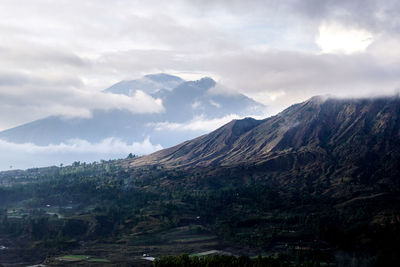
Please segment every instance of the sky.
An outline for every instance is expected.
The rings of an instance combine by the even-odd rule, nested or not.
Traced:
[[[127,109],[134,113],[163,112],[162,102],[143,93],[138,93],[132,97],[104,95],[101,91],[119,81],[137,78],[149,73],[167,72],[189,80],[209,76],[233,92],[239,92],[267,105],[275,112],[316,95],[332,94],[337,96],[358,97],[394,94],[399,92],[400,78],[400,2],[395,0],[280,0],[256,0],[250,1],[228,0],[172,0],[168,1],[102,0],[0,0],[0,131],[9,128],[51,115],[61,115],[68,118],[79,117],[90,117],[94,109]]]

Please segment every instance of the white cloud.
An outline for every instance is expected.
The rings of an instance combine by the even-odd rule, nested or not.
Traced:
[[[138,89],[131,97],[124,97],[124,95],[108,94],[97,94],[97,97],[102,97],[99,99],[103,100],[96,103],[102,106],[96,106],[93,108],[100,108],[102,107],[106,109],[125,109],[130,111],[133,113],[157,113],[165,111],[161,99],[155,99]]]
[[[232,114],[219,118],[211,119],[207,119],[203,116],[196,117],[190,121],[182,123],[165,122],[155,123],[150,123],[149,126],[153,126],[157,131],[165,131],[163,130],[172,131],[196,131],[207,132],[212,131],[231,121],[231,120],[240,118],[237,114]]]
[[[158,131],[194,131],[203,132],[203,133],[212,131],[235,119],[240,119],[244,118],[235,114],[230,114],[220,118],[208,119],[203,116],[198,116],[187,122],[181,123],[165,122],[155,123],[151,123],[148,125],[154,127]],[[253,118],[260,119],[265,119],[264,114],[259,116],[252,116]]]
[[[107,138],[97,143],[91,143],[85,140],[79,139],[74,139],[58,144],[52,144],[44,146],[40,146],[32,143],[25,143],[19,144],[5,141],[0,139],[0,149],[9,151],[22,152],[34,154],[41,153],[51,154],[60,153],[88,153],[111,154],[109,155],[118,154],[134,153],[142,155],[151,153],[157,150],[163,149],[161,145],[152,145],[148,137],[142,142],[135,142],[128,144],[118,139],[110,137],[112,138]]]
[[[263,99],[263,100],[259,102],[267,103],[270,103],[275,101],[279,98],[281,98],[285,96],[285,92],[282,90],[273,91],[271,90],[272,91],[258,92],[257,92],[252,95],[250,94],[251,97],[257,99]]]
[[[215,106],[216,108],[220,108],[221,107],[221,103],[220,105],[219,103],[212,100],[209,101],[211,105]]]
[[[342,53],[349,54],[357,52],[361,52],[365,51],[368,46],[373,42],[373,35],[369,32],[363,29],[358,29],[349,27],[336,23],[324,23],[319,26],[319,33],[316,39],[316,42],[321,49],[323,53]]]
[[[210,88],[207,92],[208,94],[215,95],[235,95],[240,93],[231,88],[229,88],[223,85],[224,84],[217,83],[215,86]]]
[[[33,88],[29,86],[16,91],[14,87],[0,86],[0,113],[5,114],[12,114],[13,121],[14,125],[24,122],[23,118],[27,121],[52,115],[58,115],[70,118],[74,117],[87,118],[91,118],[93,110],[111,110],[116,109],[129,111],[134,114],[153,113],[160,113],[165,111],[161,99],[156,99],[139,90],[135,92],[132,96],[105,93],[74,88],[67,90],[59,89],[56,87],[44,86],[40,88]],[[5,126],[0,124],[0,129]]]
[[[191,106],[193,108],[191,109],[196,109],[200,107],[201,106],[201,102],[197,101],[193,102]]]
[[[116,138],[108,138],[96,143],[91,143],[85,140],[77,139],[71,140],[58,144],[54,144],[43,146],[36,145],[31,143],[24,143],[20,144],[8,142],[0,139],[0,170],[4,170],[9,168],[10,165],[14,168],[26,168],[36,166],[42,166],[57,165],[61,163],[69,164],[75,161],[84,161],[88,162],[97,161],[101,159],[110,159],[125,157],[130,153],[138,155],[145,155],[156,151],[163,148],[160,144],[155,145],[150,142],[149,137],[140,142],[134,142],[129,144]]]

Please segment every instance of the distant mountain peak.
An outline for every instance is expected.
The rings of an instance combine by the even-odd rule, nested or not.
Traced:
[[[184,87],[186,91],[189,88],[196,88],[202,92],[204,92],[211,88],[215,87],[216,83],[212,78],[209,77],[205,77],[198,80],[193,81],[189,81],[184,83],[179,86],[179,91],[181,91]]]
[[[208,77],[204,77],[204,78],[199,79],[201,80],[196,81],[201,87],[205,87],[210,88],[215,86],[216,84],[216,83],[212,78]]]
[[[126,80],[119,82],[104,90],[103,92],[117,94],[121,94],[129,96],[134,95],[135,91],[139,90],[143,91],[148,94],[153,94],[161,90],[172,90],[186,81],[179,77],[164,73],[159,73],[157,74],[149,74],[139,79],[131,80]]]
[[[144,76],[144,77],[156,82],[168,82],[172,81],[179,82],[184,82],[184,80],[177,76],[172,75],[164,73],[158,73],[156,74],[148,74]]]
[[[164,73],[158,73],[154,74],[148,74],[139,79],[131,80],[124,80],[119,82],[104,90],[103,92],[117,94],[121,94],[131,96],[138,90],[144,91],[146,93],[152,95],[157,95],[163,91],[170,91],[174,90],[179,87],[179,90],[183,90],[183,88],[187,88],[194,87],[198,89],[196,90],[204,91],[209,89],[215,87],[216,83],[213,79],[209,77],[205,77],[198,80],[192,81],[186,81],[181,78],[180,77]]]

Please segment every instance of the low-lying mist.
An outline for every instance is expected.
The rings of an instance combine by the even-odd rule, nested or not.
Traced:
[[[111,136],[97,143],[91,143],[85,140],[77,139],[70,140],[59,144],[53,144],[41,146],[30,143],[19,144],[5,141],[0,139],[0,170],[22,169],[64,164],[67,165],[75,161],[88,162],[121,158],[125,158],[130,153],[138,155],[148,154],[163,148],[158,144],[152,144],[149,137],[140,142],[127,143]]]

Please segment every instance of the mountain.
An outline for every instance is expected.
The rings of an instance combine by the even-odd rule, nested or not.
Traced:
[[[400,185],[400,135],[400,101],[399,97],[368,99],[342,99],[314,97],[307,101],[290,107],[275,116],[262,120],[249,118],[233,121],[212,132],[181,144],[132,161],[131,167],[150,165],[162,165],[168,168],[198,169],[211,168],[233,168],[234,166],[252,168],[253,175],[276,181],[280,184],[298,185],[306,182],[307,177],[311,177],[310,183],[315,186],[319,183],[331,183],[329,190],[343,193],[343,179],[363,184],[363,190],[372,187]],[[340,188],[334,190],[333,183]]]
[[[280,255],[275,258],[263,257],[267,260],[276,260],[274,266],[399,266],[398,244],[400,237],[400,97],[365,99],[340,99],[325,97],[314,97],[304,102],[294,105],[274,116],[261,120],[249,118],[233,121],[210,133],[149,155],[94,163],[80,163],[64,166],[0,172],[0,239],[8,248],[0,254],[0,261],[7,263],[20,263],[20,255],[29,255],[29,263],[55,265],[66,255],[94,255],[118,265],[135,262],[149,250],[152,257],[186,253],[194,255],[207,251],[231,255]],[[210,83],[209,78],[190,84]],[[191,258],[180,256],[181,260]],[[165,258],[170,264],[172,258]]]
[[[150,74],[146,75],[142,78],[135,80],[123,81],[119,82],[104,90],[104,92],[108,93],[121,94],[129,96],[132,96],[136,90],[141,90],[147,93],[147,94],[151,94],[163,89],[166,90],[171,90],[175,88],[179,85],[185,82],[184,80],[176,76],[171,75],[162,73],[158,74]]]
[[[127,146],[137,142],[139,148],[131,152],[137,154],[149,153],[141,148],[146,141],[150,142],[148,146],[157,145],[168,147],[208,132],[208,128],[197,126],[205,121],[233,116],[257,115],[264,110],[265,106],[241,94],[222,94],[216,93],[212,90],[217,84],[213,79],[206,77],[196,81],[185,81],[179,77],[166,74],[151,74],[139,79],[120,82],[104,90],[105,94],[122,94],[130,96],[137,90],[141,90],[154,97],[162,100],[165,112],[154,114],[136,114],[123,110],[93,110],[92,118],[66,118],[59,116],[51,116],[0,132],[0,140],[17,144],[30,143],[40,146],[58,145],[62,143],[73,145],[82,141],[92,144],[97,144],[109,139],[121,141]],[[72,163],[71,159],[86,161],[101,160],[96,152],[84,157],[78,153],[65,151],[61,153],[51,153],[50,159],[43,162],[38,161],[46,157],[37,154],[25,161],[31,160],[34,166],[43,166],[61,163]],[[16,155],[12,158],[2,160],[7,167],[11,165],[21,168],[20,160],[24,156]],[[101,154],[102,158],[126,157],[126,148],[124,152],[115,151],[111,154]],[[198,124],[193,127],[189,126],[194,122]],[[154,146],[146,149],[152,149],[150,152],[154,151]],[[31,165],[21,167],[31,167]]]
[[[17,143],[29,142],[40,145],[57,144],[72,139],[82,139],[91,142],[98,142],[106,138],[113,137],[128,142],[141,141],[149,135],[152,142],[167,146],[173,145],[198,135],[200,131],[174,133],[168,136],[162,136],[156,131],[157,123],[186,123],[194,118],[202,116],[205,120],[233,114],[242,115],[254,113],[257,109],[263,109],[263,105],[241,94],[233,95],[218,95],[209,93],[209,90],[217,84],[210,78],[204,78],[198,81],[184,81],[178,77],[165,74],[156,75],[147,75],[142,79],[120,82],[103,91],[103,92],[129,95],[136,90],[145,90],[152,95],[162,99],[166,111],[161,114],[133,114],[128,111],[114,110],[109,111],[95,110],[91,118],[77,118],[69,119],[58,116],[52,116],[0,132],[0,139]]]

